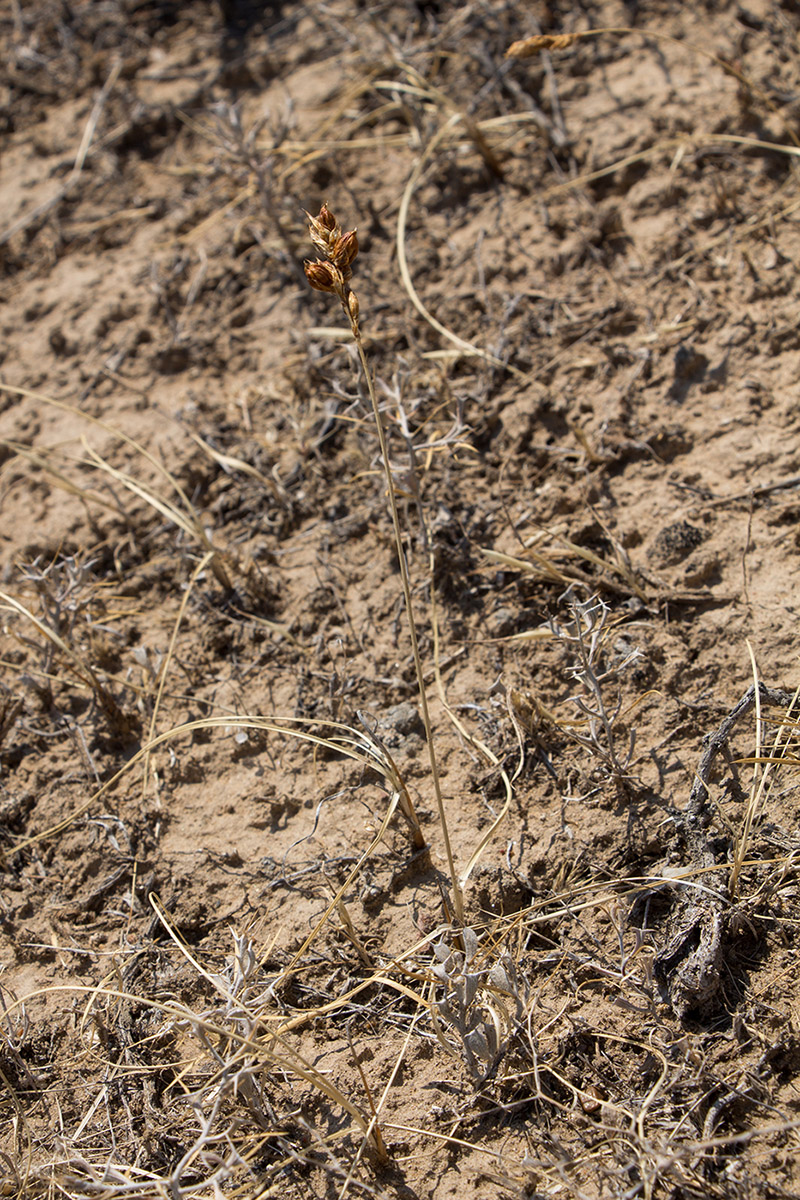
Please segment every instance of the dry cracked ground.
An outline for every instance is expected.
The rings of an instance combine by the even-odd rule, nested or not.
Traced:
[[[800,10],[792,0],[684,4],[606,0],[254,3],[238,0],[12,0],[0,8],[0,1188],[4,1197],[350,1198],[780,1198],[800,1196],[800,1016],[797,659],[800,324]],[[324,204],[360,241],[350,286],[358,298],[366,373],[338,298],[308,288],[302,262],[315,257],[305,214]],[[370,385],[384,426],[440,784],[431,763]]]

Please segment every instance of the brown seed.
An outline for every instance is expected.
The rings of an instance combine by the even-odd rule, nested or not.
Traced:
[[[306,211],[306,215],[309,222],[309,236],[317,249],[329,256],[334,245],[341,235],[341,230],[331,212],[323,205],[318,216],[314,217]]]
[[[328,208],[326,204],[323,203],[317,218],[319,224],[329,231],[335,229],[337,223],[333,215]]]
[[[359,248],[357,239],[356,230],[352,230],[339,237],[330,254],[332,260],[338,267],[348,267],[352,262],[358,253]]]
[[[342,280],[341,273],[331,264],[317,260],[313,262],[307,260],[304,264],[305,273],[311,287],[322,292],[331,293],[337,293],[337,283],[341,284]]]
[[[588,1085],[584,1090],[584,1094],[579,1097],[580,1102],[582,1107],[587,1114],[594,1114],[600,1110],[602,1101],[606,1099],[606,1095],[602,1089],[595,1085]]]
[[[347,304],[350,317],[353,324],[357,330],[360,307],[356,294],[352,291],[348,293]]]

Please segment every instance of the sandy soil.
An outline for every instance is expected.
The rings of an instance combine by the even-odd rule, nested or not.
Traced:
[[[800,331],[798,327],[800,14],[793,3],[397,3],[307,5],[131,0],[15,0],[0,11],[0,453],[2,604],[0,702],[0,1184],[3,1196],[338,1197],[800,1197],[800,988],[796,747]],[[314,255],[303,211],[325,203],[361,243],[351,278],[397,491],[452,862],[433,783],[380,452],[364,374],[337,298],[309,289],[301,263]],[[518,40],[605,29],[599,34],[506,56]]]

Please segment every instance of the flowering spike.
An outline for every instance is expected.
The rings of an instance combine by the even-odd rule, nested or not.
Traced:
[[[357,233],[355,229],[343,233],[333,214],[324,203],[316,217],[307,212],[310,239],[322,257],[314,261],[306,261],[303,267],[309,283],[315,290],[336,295],[350,320],[355,336],[358,336],[358,323],[359,307],[357,297],[350,291],[349,284],[352,274],[351,265],[359,251]]]

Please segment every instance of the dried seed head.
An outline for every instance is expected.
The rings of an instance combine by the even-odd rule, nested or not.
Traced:
[[[329,254],[333,244],[331,240],[331,235],[324,230],[320,230],[310,225],[309,232],[310,238],[316,250],[321,253],[327,256]]]
[[[339,237],[330,253],[330,257],[333,263],[340,267],[349,267],[358,253],[359,248],[356,230],[352,230]]]
[[[305,274],[311,287],[322,292],[335,294],[343,287],[344,281],[340,271],[330,263],[318,261],[308,261],[304,263]]]
[[[577,40],[580,35],[575,33],[567,34],[545,35],[537,35],[515,42],[507,50],[504,57],[522,59],[534,56],[544,50],[560,50],[568,48]]]
[[[310,239],[326,260],[305,261],[304,268],[309,283],[315,290],[337,295],[357,332],[359,307],[357,298],[349,291],[348,283],[352,275],[351,265],[359,250],[356,229],[343,234],[340,226],[327,206],[323,204],[316,218],[307,212]]]

